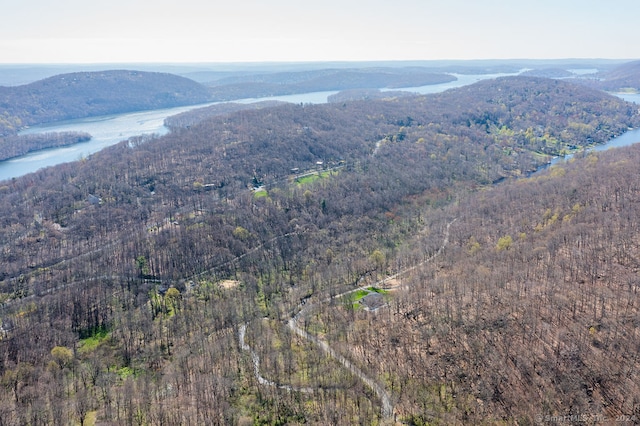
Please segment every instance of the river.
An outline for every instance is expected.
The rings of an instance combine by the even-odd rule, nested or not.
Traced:
[[[615,95],[627,101],[635,103],[640,104],[640,93],[615,93]]]
[[[40,150],[15,158],[0,162],[0,181],[17,177],[36,171],[42,168],[62,163],[75,161],[122,141],[138,135],[152,134],[163,135],[169,131],[164,125],[164,118],[197,108],[215,104],[220,102],[204,104],[164,109],[111,115],[58,122],[30,127],[19,134],[25,134],[72,131],[79,131],[88,133],[93,137],[90,141],[63,147]],[[244,99],[233,101],[240,103],[249,103],[267,100],[277,100],[294,103],[326,103],[328,97],[338,91],[326,91],[292,95]]]
[[[612,139],[606,143],[589,148],[588,151],[604,151],[613,148],[617,148],[631,145],[640,142],[640,128],[632,129],[619,136]],[[545,170],[550,166],[562,163],[572,158],[574,154],[567,154],[569,155],[555,157],[547,164],[543,165],[533,173],[534,175]]]
[[[215,103],[205,104],[130,113],[119,114],[53,123],[31,127],[20,134],[26,134],[50,132],[80,131],[93,135],[90,141],[69,146],[36,151],[16,158],[0,162],[0,181],[17,177],[36,171],[42,168],[62,163],[75,161],[88,156],[109,146],[138,135],[151,134],[164,135],[169,131],[164,125],[164,119],[169,116]],[[483,79],[494,78],[514,74],[494,74],[468,75],[454,74],[458,79],[447,83],[416,87],[393,89],[425,94],[438,93],[446,90],[474,83]],[[338,91],[322,91],[309,93],[259,98],[242,99],[233,102],[246,103],[268,100],[276,100],[294,103],[326,103],[329,96]],[[621,138],[628,137],[629,132],[603,146],[621,146],[640,141],[636,133],[632,142],[621,142]],[[640,103],[640,94],[618,94],[621,98],[634,102]]]
[[[90,141],[63,147],[41,150],[8,160],[0,162],[0,180],[21,176],[38,170],[45,167],[67,162],[75,161],[136,135],[151,134],[163,135],[169,131],[164,125],[164,118],[193,109],[198,106],[190,106],[174,108],[112,115],[59,122],[31,127],[19,134],[27,134],[51,132],[80,131],[89,133],[92,137]]]
[[[439,93],[449,89],[456,88],[472,84],[482,80],[515,75],[519,73],[507,73],[485,74],[474,75],[451,73],[451,75],[455,76],[457,80],[449,82],[424,86],[393,89],[380,89],[383,91],[393,91],[398,90],[412,92],[422,94],[428,94]]]

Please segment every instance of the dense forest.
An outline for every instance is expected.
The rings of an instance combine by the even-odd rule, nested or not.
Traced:
[[[285,104],[285,102],[277,101],[261,101],[250,103],[236,103],[232,102],[218,103],[194,109],[168,117],[164,121],[165,126],[174,130],[180,127],[188,128],[192,125],[211,117],[218,115],[223,115],[238,111],[256,109],[260,109]]]
[[[27,424],[406,424],[527,424],[578,415],[589,421],[640,418],[637,264],[640,149],[636,147],[596,154],[584,150],[640,125],[638,108],[606,93],[563,81],[525,76],[485,81],[439,94],[314,105],[281,105],[232,112],[200,111],[163,137],[140,137],[125,141],[75,163],[64,164],[0,184],[0,425]],[[572,161],[538,171],[551,157],[576,152]]]
[[[12,135],[4,138],[0,138],[0,161],[20,156],[25,154],[31,152],[54,147],[66,146],[88,141],[91,139],[91,135],[85,132],[56,132],[52,133],[35,134],[19,135]]]
[[[328,102],[334,103],[361,100],[386,99],[395,98],[405,96],[413,96],[412,92],[397,90],[384,91],[377,89],[348,89],[328,96]]]
[[[640,91],[640,61],[626,63],[600,74],[598,79],[596,80],[589,81],[590,84],[601,89],[614,92],[617,91],[631,91],[636,93]]]

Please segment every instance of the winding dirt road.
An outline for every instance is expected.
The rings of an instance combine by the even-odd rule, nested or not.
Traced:
[[[288,327],[295,333],[319,347],[323,352],[333,358],[373,390],[381,401],[381,415],[386,419],[393,417],[394,410],[391,397],[381,384],[371,378],[345,357],[329,346],[327,342],[309,333],[298,326],[298,319],[313,307],[364,289],[372,286],[380,286],[385,283],[417,268],[433,260],[443,252],[449,241],[449,228],[457,220],[454,219],[446,225],[444,238],[440,247],[433,255],[421,262],[375,283],[353,289],[321,300],[315,303],[309,303],[298,305],[297,311],[287,323]],[[245,341],[246,324],[242,324],[239,330],[238,336],[241,348],[246,351],[250,352],[253,363],[255,376],[260,384],[277,387],[283,389],[308,393],[313,392],[312,388],[301,388],[280,384],[267,380],[260,374],[259,357]]]

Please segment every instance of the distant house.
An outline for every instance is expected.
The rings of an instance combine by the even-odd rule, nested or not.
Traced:
[[[371,293],[361,299],[360,303],[366,310],[370,311],[374,311],[380,308],[386,304],[383,295],[378,293]]]
[[[5,319],[0,319],[0,340],[9,336],[9,333],[14,329],[14,325],[12,320],[8,318],[3,318]]]
[[[97,205],[101,203],[101,199],[95,195],[89,194],[88,198],[87,199],[88,202],[93,205]]]

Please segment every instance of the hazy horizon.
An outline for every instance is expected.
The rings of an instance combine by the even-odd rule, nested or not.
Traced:
[[[184,68],[200,68],[209,66],[252,67],[278,67],[286,66],[301,67],[308,66],[314,69],[316,65],[325,64],[348,67],[353,65],[362,66],[370,65],[375,66],[389,65],[412,66],[423,66],[444,67],[464,64],[493,65],[514,63],[551,64],[585,64],[598,62],[607,63],[619,63],[640,60],[640,56],[636,57],[570,57],[548,58],[543,57],[533,58],[523,57],[501,58],[438,59],[424,59],[406,60],[402,59],[362,60],[318,60],[296,61],[292,60],[270,61],[253,61],[249,60],[239,61],[124,61],[80,62],[0,62],[0,67],[4,68],[17,67],[61,67],[83,65],[94,67],[98,67],[102,65],[109,65],[172,66]]]
[[[381,0],[363,2],[328,0],[320,4],[299,3],[292,0],[275,0],[266,4],[255,0],[247,0],[224,5],[198,0],[185,0],[178,3],[165,0],[149,1],[114,0],[108,3],[89,3],[78,0],[63,0],[53,3],[43,0],[25,0],[4,5],[0,37],[0,63],[9,64],[206,63],[281,63],[496,59],[640,59],[640,45],[628,42],[635,39],[635,18],[640,10],[640,4],[632,0],[601,1],[593,0],[543,0],[525,3],[494,0],[475,2],[464,0],[431,1],[399,0],[392,4]]]
[[[308,70],[327,69],[344,69],[386,67],[392,68],[409,67],[422,67],[431,68],[435,71],[452,73],[459,72],[464,74],[464,69],[470,70],[483,68],[487,70],[512,69],[554,68],[558,67],[573,71],[582,70],[592,72],[635,60],[636,59],[609,59],[595,58],[591,59],[563,58],[561,59],[470,59],[466,60],[366,61],[323,61],[277,62],[273,61],[255,62],[202,62],[198,63],[162,62],[143,62],[67,63],[0,63],[0,86],[14,86],[26,84],[55,75],[76,72],[97,72],[106,70],[127,69],[141,71],[170,73],[187,77],[199,82],[208,83],[217,76],[239,73],[303,72]]]

